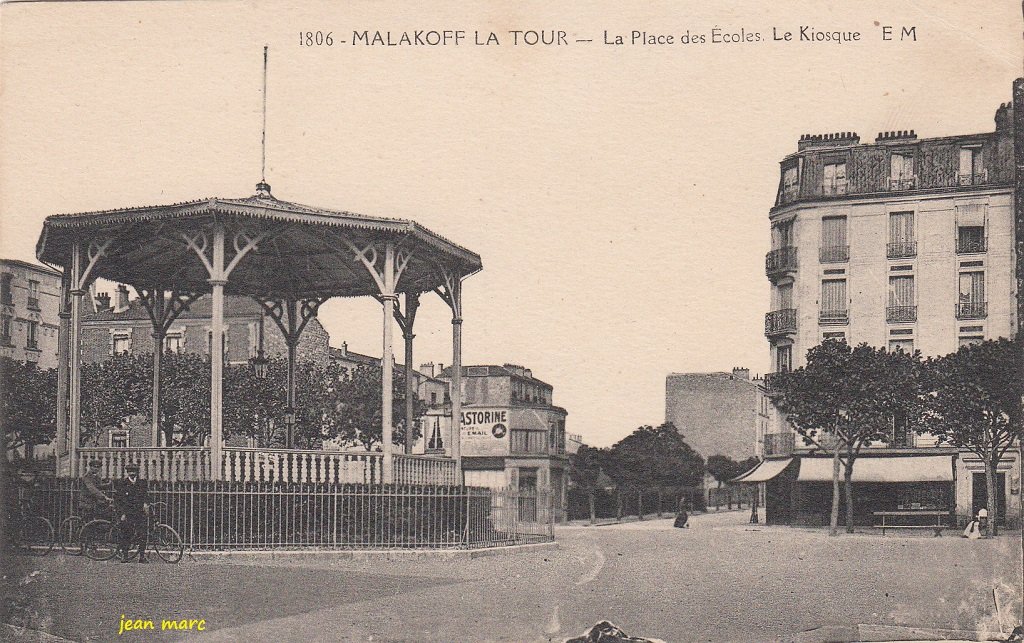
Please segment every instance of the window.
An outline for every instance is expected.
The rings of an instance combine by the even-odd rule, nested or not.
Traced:
[[[962,272],[959,276],[959,300],[957,304],[957,318],[962,319],[978,319],[986,317],[985,286],[984,272],[975,271],[973,272]]]
[[[792,284],[786,284],[778,287],[777,292],[777,303],[776,310],[784,310],[793,308]]]
[[[12,344],[11,337],[12,316],[5,313],[0,316],[0,344],[6,345],[10,346]]]
[[[788,345],[776,347],[776,372],[790,372],[792,369],[792,346]]]
[[[959,185],[970,185],[981,184],[985,182],[985,173],[983,167],[983,160],[982,149],[979,147],[964,147],[960,149],[959,166]]]
[[[917,310],[915,301],[914,284],[914,278],[911,274],[889,277],[889,297],[887,311],[887,322],[915,322]]]
[[[837,217],[822,217],[822,238],[820,252],[820,259],[822,263],[837,262],[846,262],[849,258],[849,248],[847,244],[847,219],[844,215]]]
[[[5,272],[0,278],[0,303],[7,304],[13,304],[13,296],[12,287],[13,275]]]
[[[907,153],[894,153],[890,158],[890,190],[904,190],[915,188],[914,167],[914,160],[912,155]]]
[[[26,347],[32,349],[38,349],[38,340],[39,322],[34,320],[30,320],[26,322],[27,331],[26,336]]]
[[[914,350],[914,340],[911,338],[901,338],[897,339],[890,339],[888,343],[888,348],[889,352],[896,352],[900,350],[908,354],[912,354]]]
[[[846,288],[846,279],[829,279],[822,281],[822,289],[820,315],[820,322],[836,322],[845,323],[848,319]]]
[[[890,214],[889,221],[889,242],[887,248],[887,257],[892,258],[916,257],[916,243],[914,233],[914,212],[895,212]]]
[[[796,165],[786,168],[783,172],[783,195],[785,202],[794,198],[798,195],[799,188],[798,179],[798,169]]]
[[[110,434],[110,446],[113,448],[129,448],[129,433],[126,431],[112,431]]]
[[[892,431],[889,446],[894,447],[908,447],[912,446],[912,438],[908,416],[904,413],[898,413],[891,418]]]
[[[164,351],[167,352],[180,353],[183,348],[184,339],[182,333],[170,333],[165,336],[164,343]]]
[[[31,310],[40,310],[39,301],[39,281],[29,280],[28,283],[28,291],[27,308]]]
[[[434,391],[430,393],[430,402],[431,406],[435,406],[437,403],[437,393],[438,392]]]
[[[957,253],[962,254],[981,253],[986,251],[986,247],[985,230],[983,226],[958,226],[957,231]]]
[[[547,433],[543,431],[535,431],[519,429],[512,429],[510,433],[511,449],[512,453],[528,453],[543,454],[547,452]]]
[[[841,163],[833,163],[824,165],[823,174],[823,195],[841,195],[846,193],[847,184],[846,179],[846,162]]]
[[[114,355],[128,354],[130,350],[130,334],[116,334],[112,336],[112,350],[111,354]]]
[[[980,335],[976,335],[972,336],[963,336],[959,337],[959,345],[960,347],[973,345],[978,344],[984,341],[984,336]]]

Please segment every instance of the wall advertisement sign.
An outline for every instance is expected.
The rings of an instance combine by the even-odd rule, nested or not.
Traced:
[[[461,446],[463,455],[504,455],[508,453],[509,446],[509,410],[505,408],[474,408],[462,410]]]

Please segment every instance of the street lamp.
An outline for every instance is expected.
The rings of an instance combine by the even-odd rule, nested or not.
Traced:
[[[261,308],[258,324],[258,337],[257,352],[256,356],[250,359],[251,364],[255,375],[258,379],[263,380],[267,379],[269,360],[265,355],[264,348],[264,318],[262,309]]]

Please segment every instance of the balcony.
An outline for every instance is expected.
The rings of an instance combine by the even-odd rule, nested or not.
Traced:
[[[909,177],[903,178],[890,179],[889,184],[889,191],[899,191],[912,190],[916,188],[917,182],[916,177]]]
[[[766,275],[771,278],[787,272],[795,271],[797,268],[797,248],[794,246],[787,246],[770,251],[766,256],[765,265]]]
[[[836,263],[847,262],[849,259],[849,245],[841,245],[839,246],[824,246],[819,249],[819,259],[821,263]]]
[[[40,311],[39,297],[27,297],[27,309],[35,311]]]
[[[961,237],[957,239],[956,254],[974,254],[985,253],[987,250],[987,239],[983,238],[969,237]]]
[[[781,376],[785,376],[786,372],[777,372],[775,373],[766,373],[764,376],[764,384],[765,394],[770,397],[774,397],[781,394]]]
[[[891,242],[887,244],[887,257],[891,259],[902,258],[911,258],[916,256],[917,252],[917,246],[916,241],[904,241],[902,242]]]
[[[819,311],[819,322],[822,324],[847,324],[849,321],[849,313],[848,309],[835,309],[829,310],[823,309]]]
[[[890,306],[886,308],[886,314],[887,322],[892,323],[902,323],[915,322],[917,319],[917,306]]]
[[[766,313],[765,318],[765,336],[770,337],[792,333],[796,333],[797,323],[796,309],[788,308]]]
[[[790,431],[785,433],[769,433],[764,435],[764,456],[787,456],[792,454],[795,448],[795,434]]]
[[[838,180],[833,183],[822,185],[820,190],[822,196],[842,196],[847,194],[847,180]]]
[[[983,319],[987,317],[987,302],[961,302],[956,305],[956,315],[957,319],[962,320]]]
[[[962,173],[958,175],[958,184],[961,186],[984,185],[988,183],[988,177],[987,170],[975,173]]]

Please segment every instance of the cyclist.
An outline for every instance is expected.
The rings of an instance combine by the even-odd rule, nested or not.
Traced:
[[[149,503],[148,484],[146,480],[139,479],[139,465],[130,464],[125,467],[126,477],[118,481],[114,488],[115,516],[119,521],[120,543],[120,551],[122,555],[122,562],[129,562],[129,551],[132,544],[138,544],[139,563],[146,563],[145,553],[148,533],[147,517],[149,513]]]
[[[83,478],[83,490],[81,511],[83,524],[95,519],[106,518],[109,509],[113,502],[112,497],[107,494],[113,492],[113,483],[105,482],[100,478],[99,472],[102,465],[99,460],[89,460],[88,471]]]

